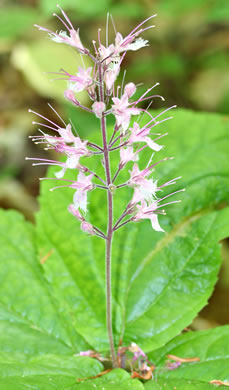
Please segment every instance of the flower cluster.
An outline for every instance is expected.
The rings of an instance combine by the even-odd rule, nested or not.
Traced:
[[[45,164],[60,167],[55,174],[56,178],[46,178],[46,180],[59,180],[66,184],[55,186],[51,190],[63,187],[68,187],[74,189],[73,202],[69,206],[69,212],[80,221],[82,230],[92,235],[96,235],[105,239],[115,231],[130,221],[135,222],[144,219],[150,219],[153,229],[163,231],[158,220],[158,214],[164,214],[164,206],[179,201],[163,202],[169,195],[159,198],[158,194],[164,187],[176,183],[178,177],[160,185],[151,177],[155,166],[168,158],[152,163],[152,159],[163,147],[160,143],[160,139],[168,133],[154,133],[154,127],[171,118],[160,119],[161,115],[174,107],[170,107],[157,116],[153,116],[143,108],[139,107],[143,101],[159,98],[164,102],[164,97],[150,93],[159,84],[157,83],[138,98],[134,98],[137,87],[132,81],[115,89],[115,83],[120,71],[121,64],[127,51],[135,51],[148,46],[148,41],[143,39],[140,35],[154,26],[145,27],[146,22],[150,21],[155,15],[151,16],[136,27],[125,37],[115,31],[114,43],[105,45],[101,43],[100,30],[98,32],[98,40],[93,42],[93,53],[83,45],[80,38],[79,29],[75,29],[65,12],[58,6],[62,16],[54,14],[64,26],[65,31],[55,32],[36,25],[39,29],[48,33],[53,42],[68,44],[83,56],[87,56],[92,64],[87,69],[83,64],[74,75],[63,69],[57,74],[67,81],[67,86],[64,95],[73,105],[95,115],[100,121],[103,142],[102,146],[80,138],[70,123],[66,124],[56,111],[50,106],[56,114],[61,125],[54,122],[33,111],[29,110],[41,118],[43,122],[32,122],[41,126],[40,135],[31,137],[37,143],[47,144],[45,149],[53,149],[66,157],[64,161],[28,158],[32,160],[38,160],[33,165]],[[88,193],[96,188],[107,190],[110,208],[114,189],[126,186],[133,188],[133,196],[118,220],[106,234],[86,220],[88,202],[87,197]],[[105,178],[99,176],[88,168],[82,161],[89,157],[103,156],[103,162]],[[145,168],[141,170],[138,164],[141,152],[147,148],[151,150],[152,157]],[[132,164],[132,168],[129,172],[129,178],[125,183],[115,184],[120,173],[128,163]],[[112,173],[109,163],[109,154],[114,152],[121,154],[116,171]],[[85,90],[92,102],[90,107],[83,106],[77,98],[77,93]],[[114,116],[114,125],[112,137],[107,140],[106,118],[109,114]],[[67,169],[73,170],[76,174],[75,181],[64,178]],[[141,118],[147,115],[148,119],[145,124],[141,126]],[[55,135],[47,134],[43,129],[50,129]],[[175,191],[170,196],[180,191]]]

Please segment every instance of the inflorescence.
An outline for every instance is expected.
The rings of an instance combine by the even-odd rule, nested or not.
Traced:
[[[46,145],[45,149],[52,149],[66,156],[65,162],[38,158],[26,158],[37,162],[32,165],[48,165],[60,167],[55,174],[56,178],[46,178],[46,180],[56,180],[61,181],[62,185],[54,187],[50,190],[66,187],[74,189],[73,203],[69,205],[68,211],[81,222],[81,229],[87,233],[107,239],[107,235],[86,220],[88,202],[87,193],[97,188],[112,192],[116,189],[127,186],[133,188],[133,196],[118,220],[113,226],[113,232],[130,221],[135,222],[144,219],[150,219],[153,229],[163,231],[158,220],[158,215],[166,213],[163,208],[169,204],[179,202],[177,200],[164,203],[167,198],[183,190],[176,191],[166,196],[159,198],[157,193],[165,187],[174,184],[180,177],[175,178],[160,185],[152,177],[152,173],[156,165],[172,158],[166,158],[152,164],[152,157],[144,169],[140,171],[138,163],[140,153],[147,148],[151,149],[153,156],[164,147],[157,143],[168,133],[153,133],[155,127],[171,118],[160,119],[161,115],[175,107],[171,107],[156,116],[152,116],[149,111],[137,106],[142,102],[158,98],[164,101],[163,97],[159,95],[152,95],[151,91],[158,86],[158,82],[150,88],[138,99],[133,98],[137,87],[132,81],[124,86],[124,79],[121,86],[115,87],[115,83],[120,71],[120,67],[127,51],[135,51],[148,46],[148,42],[138,35],[155,26],[144,27],[146,23],[157,15],[152,16],[142,22],[125,37],[115,30],[115,42],[109,45],[106,38],[106,45],[101,43],[100,30],[98,32],[98,41],[93,41],[93,54],[82,44],[79,33],[79,29],[75,29],[65,12],[58,6],[63,17],[54,14],[64,25],[65,31],[53,32],[43,27],[35,25],[40,30],[48,32],[50,38],[55,42],[68,44],[82,56],[88,56],[93,66],[87,67],[83,66],[78,68],[78,72],[73,75],[62,69],[58,74],[61,78],[66,80],[68,86],[64,93],[65,98],[75,106],[95,115],[102,123],[103,147],[81,138],[73,131],[71,123],[65,123],[58,113],[50,106],[61,122],[61,126],[36,112],[28,110],[41,118],[42,122],[33,122],[41,127],[39,135],[31,137],[34,142]],[[103,156],[103,163],[105,167],[113,151],[120,151],[120,160],[112,179],[108,168],[105,180],[81,162],[87,158],[94,156]],[[115,123],[111,138],[107,141],[104,132],[107,115],[114,115]],[[129,178],[125,183],[116,185],[116,179],[129,162],[133,164]],[[90,108],[82,105],[77,98],[77,93],[83,90],[87,92],[92,103]],[[73,180],[64,179],[66,170],[74,170],[77,174],[77,178]],[[140,119],[144,115],[148,115],[148,122],[140,127]],[[53,135],[46,133],[45,129],[51,130]]]

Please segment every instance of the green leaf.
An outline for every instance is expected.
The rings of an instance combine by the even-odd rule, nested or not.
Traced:
[[[34,237],[34,229],[32,225],[24,221],[21,215],[15,212],[5,212],[1,210],[0,217],[0,243],[1,247],[0,288],[1,301],[0,310],[0,350],[7,352],[21,352],[30,355],[35,355],[41,353],[58,353],[67,354],[77,352],[81,346],[85,348],[87,345],[77,333],[70,323],[67,323],[62,313],[62,308],[58,306],[54,299],[49,285],[44,278],[42,269],[36,257],[36,251]]]
[[[164,192],[173,191],[185,186],[187,191],[182,197],[182,204],[167,207],[168,217],[159,217],[166,234],[153,231],[148,221],[129,225],[118,232],[114,240],[113,249],[113,270],[114,322],[116,345],[121,337],[125,346],[133,341],[138,342],[145,351],[150,351],[164,345],[190,323],[195,316],[207,302],[216,281],[221,260],[219,240],[229,235],[229,210],[214,211],[218,205],[227,200],[229,195],[228,118],[210,114],[197,114],[183,110],[176,110],[174,121],[169,121],[160,128],[170,133],[167,139],[163,139],[166,146],[156,159],[174,155],[176,159],[159,165],[154,176],[162,183],[180,175],[184,178],[176,185]],[[75,330],[91,345],[100,351],[108,349],[105,320],[105,285],[104,246],[101,239],[87,236],[79,230],[79,225],[67,211],[67,207],[72,201],[73,189],[59,190],[50,193],[49,188],[54,186],[55,181],[45,181],[42,186],[40,201],[41,210],[37,218],[41,256],[44,256],[52,250],[52,254],[43,267],[47,279],[52,286],[56,299],[64,310],[73,314]],[[102,191],[97,190],[89,193],[90,211],[90,220],[103,229],[106,224],[106,194]],[[130,200],[131,192],[124,189],[115,192],[115,219],[120,214],[123,207]],[[94,168],[101,163],[97,157],[97,161],[90,159],[89,163]],[[147,156],[146,152],[140,164],[143,169]],[[59,169],[55,168],[49,172],[49,178]],[[100,134],[94,136],[100,143]],[[181,198],[176,195],[173,200]]]
[[[165,380],[153,381],[148,381],[145,385],[145,390],[198,390],[211,390],[216,389],[215,385],[207,383],[201,381],[197,381],[181,379],[163,379]],[[226,386],[220,386],[220,389],[226,389]]]
[[[172,378],[176,378],[193,379],[208,382],[215,379],[223,381],[229,381],[229,374],[228,370],[229,364],[229,346],[227,342],[229,335],[229,326],[223,326],[211,330],[194,332],[188,332],[177,337],[162,348],[149,355],[151,360],[158,366],[158,375],[171,379]],[[201,360],[191,363],[183,363],[179,368],[172,371],[169,371],[164,368],[166,356],[170,354],[185,358],[193,358],[197,357]]]

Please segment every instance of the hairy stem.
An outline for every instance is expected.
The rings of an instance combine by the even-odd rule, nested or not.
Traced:
[[[107,192],[108,216],[106,247],[106,257],[105,261],[106,265],[106,319],[108,335],[113,368],[117,367],[117,359],[114,345],[112,325],[112,301],[111,278],[111,257],[112,243],[113,231],[112,227],[113,215],[113,197],[112,193],[109,189]],[[106,177],[106,182],[108,189],[111,182],[111,178],[109,157],[109,153],[107,141],[106,126],[106,119],[103,112],[101,119],[101,127],[103,143],[104,161],[104,166]],[[99,90],[100,100],[104,102],[103,77],[102,73],[103,71],[101,62],[99,65],[98,63],[99,85]]]

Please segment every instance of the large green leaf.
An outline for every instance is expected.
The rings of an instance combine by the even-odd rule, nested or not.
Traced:
[[[79,225],[67,211],[67,206],[72,200],[72,189],[49,191],[54,182],[44,181],[40,197],[41,209],[37,217],[37,231],[15,212],[1,212],[0,227],[1,260],[0,277],[0,363],[1,371],[0,388],[10,390],[34,389],[41,390],[75,388],[104,388],[108,390],[115,388],[143,388],[141,383],[131,381],[125,372],[119,371],[90,382],[77,383],[75,379],[94,376],[102,369],[100,363],[87,358],[73,356],[78,352],[92,347],[102,352],[108,350],[105,321],[105,296],[104,245],[101,239],[88,236],[79,230]],[[177,156],[176,160],[161,165],[158,170],[159,183],[183,174],[187,191],[181,204],[168,208],[168,215],[159,221],[168,233],[153,232],[148,222],[128,225],[117,233],[113,248],[113,291],[115,307],[114,314],[115,341],[117,345],[121,336],[125,345],[135,340],[146,351],[151,351],[164,345],[181,331],[207,302],[216,281],[221,259],[218,241],[229,234],[229,210],[225,208],[221,210],[216,210],[228,197],[228,120],[216,115],[196,114],[179,110],[174,121],[167,124],[166,129],[170,132],[165,150],[159,153],[161,158],[166,152]],[[103,229],[106,221],[105,192],[97,190],[92,192],[90,198],[90,216]],[[131,196],[130,192],[123,189],[115,193],[116,212],[115,216],[119,215],[123,206]],[[188,137],[183,137],[185,124]],[[155,386],[153,381],[146,386]],[[173,188],[179,189],[179,184]]]
[[[87,344],[77,332],[72,324],[71,319],[66,316],[62,308],[54,298],[51,285],[45,280],[41,266],[38,261],[36,254],[34,228],[31,224],[25,222],[21,215],[12,211],[8,212],[0,211],[0,236],[1,256],[0,281],[0,388],[6,390],[15,389],[60,389],[60,382],[64,386],[74,384],[76,379],[98,374],[102,367],[99,362],[89,358],[73,356],[79,351],[88,348]]]
[[[229,326],[223,326],[211,330],[194,332],[188,332],[177,337],[162,348],[149,354],[150,358],[157,366],[163,368],[158,368],[158,375],[168,379],[175,378],[193,379],[208,382],[215,379],[223,381],[229,381],[229,345],[227,341],[229,338]],[[166,358],[169,354],[175,355],[182,358],[194,358],[198,357],[201,360],[191,363],[183,363],[179,368],[172,371],[166,370],[164,365]]]
[[[159,126],[170,134],[165,141],[166,148],[160,153],[158,158],[170,155],[176,156],[175,160],[161,164],[156,172],[160,183],[183,174],[182,182],[172,187],[174,191],[182,185],[188,190],[182,197],[182,204],[168,207],[168,215],[160,220],[167,233],[159,233],[152,230],[149,222],[134,224],[122,229],[114,239],[113,252],[113,290],[115,309],[114,324],[117,344],[121,336],[126,345],[133,341],[137,342],[147,351],[158,348],[180,332],[207,302],[216,281],[221,259],[218,241],[229,234],[228,220],[229,210],[212,211],[229,197],[229,156],[228,119],[219,115],[205,114],[196,114],[189,111],[178,110],[175,114],[175,119]],[[100,239],[87,236],[79,230],[78,224],[68,212],[67,207],[72,201],[73,191],[69,189],[49,192],[54,183],[46,181],[43,185],[40,199],[41,209],[37,219],[38,223],[39,244],[42,257],[52,250],[52,254],[43,267],[47,279],[52,285],[55,298],[66,313],[72,312],[75,330],[98,350],[108,349],[105,327],[104,254],[104,246]],[[90,219],[103,228],[106,222],[105,194],[97,190],[91,193],[90,202]],[[120,213],[123,206],[131,196],[129,192],[124,189],[115,192],[116,216]]]

